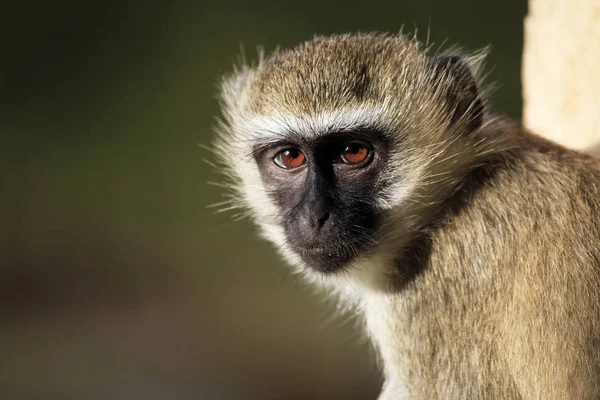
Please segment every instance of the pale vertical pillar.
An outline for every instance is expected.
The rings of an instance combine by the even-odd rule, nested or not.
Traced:
[[[525,20],[524,51],[522,73],[523,95],[524,104],[523,119],[525,126],[537,133],[571,148],[587,150],[591,149],[600,150],[600,0],[529,0],[529,13]]]

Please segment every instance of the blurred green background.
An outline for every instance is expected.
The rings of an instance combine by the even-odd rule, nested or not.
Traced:
[[[219,112],[214,96],[220,74],[230,71],[242,44],[248,57],[253,59],[260,44],[269,52],[278,46],[288,47],[319,34],[353,31],[411,31],[418,27],[420,36],[441,45],[459,43],[469,50],[493,45],[488,61],[491,82],[500,82],[491,99],[494,110],[520,118],[520,65],[525,1],[394,1],[326,0],[283,3],[228,1],[143,1],[99,2],[42,0],[2,5],[0,17],[0,399],[124,399],[375,399],[381,383],[372,351],[349,316],[334,316],[335,306],[292,275],[248,221],[233,222],[230,215],[215,214],[205,206],[220,200],[220,190],[205,183],[220,178],[203,160],[213,156],[197,146],[210,143],[214,118]]]

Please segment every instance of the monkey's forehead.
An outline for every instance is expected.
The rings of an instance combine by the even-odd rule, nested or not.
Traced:
[[[419,43],[412,39],[401,36],[392,36],[369,34],[345,35],[318,38],[301,44],[294,49],[277,53],[261,65],[253,85],[252,107],[258,114],[281,113],[303,114],[314,113],[380,101],[391,96],[400,95],[425,71],[425,56],[420,49]]]

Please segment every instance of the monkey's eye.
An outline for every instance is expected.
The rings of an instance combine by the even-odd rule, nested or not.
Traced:
[[[304,154],[300,149],[296,148],[288,148],[281,151],[275,156],[273,160],[275,164],[281,168],[286,169],[292,169],[297,168],[301,166],[306,163],[306,158]]]
[[[341,161],[346,164],[353,165],[359,164],[365,162],[371,155],[371,151],[364,145],[360,143],[351,143],[351,144],[343,146],[339,156]]]

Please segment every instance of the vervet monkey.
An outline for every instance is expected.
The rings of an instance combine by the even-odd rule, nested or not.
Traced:
[[[400,35],[358,34],[320,37],[260,60],[255,67],[243,65],[223,81],[221,95],[223,116],[214,145],[232,192],[230,205],[250,214],[266,239],[273,242],[285,260],[305,276],[338,296],[342,302],[364,318],[364,325],[380,357],[386,381],[380,399],[600,399],[600,161],[542,139],[515,123],[487,112],[479,85],[481,55],[469,56],[456,52],[431,57],[417,40]]]

